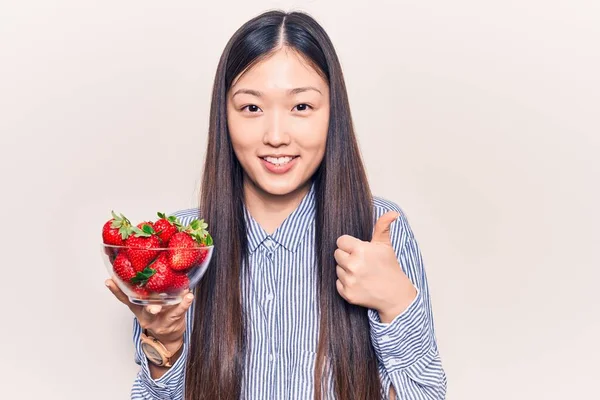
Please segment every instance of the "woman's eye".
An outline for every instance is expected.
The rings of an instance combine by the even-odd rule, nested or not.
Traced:
[[[299,109],[297,110],[300,111],[306,111],[307,109],[311,109],[313,108],[309,105],[304,103],[300,104],[298,104],[295,108]]]
[[[251,105],[253,104],[242,107],[241,111],[245,111],[246,110],[250,113],[257,113],[261,111],[262,111],[258,106],[254,105]],[[296,109],[299,111],[306,111],[313,108],[310,105],[303,103],[295,106],[294,109]]]
[[[256,113],[261,109],[258,106],[254,105],[248,105],[244,107],[243,106],[242,111],[246,109],[251,113]]]

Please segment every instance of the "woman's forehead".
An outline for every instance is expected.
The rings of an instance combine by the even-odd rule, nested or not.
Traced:
[[[234,93],[240,89],[247,89],[256,90],[265,93],[287,91],[298,88],[309,87],[313,87],[317,89],[322,93],[327,89],[327,84],[321,75],[304,56],[295,51],[288,48],[282,48],[253,65],[241,74],[235,79],[231,88],[231,93]]]

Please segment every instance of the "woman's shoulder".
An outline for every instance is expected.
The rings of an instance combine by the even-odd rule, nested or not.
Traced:
[[[188,208],[184,209],[180,209],[172,212],[168,215],[177,217],[180,222],[184,225],[188,224],[195,219],[200,219],[200,212],[199,208]]]

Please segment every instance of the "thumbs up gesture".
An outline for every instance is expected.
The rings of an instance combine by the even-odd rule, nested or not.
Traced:
[[[349,235],[340,236],[337,240],[337,248],[334,253],[337,264],[336,269],[338,279],[336,283],[339,294],[348,302],[378,311],[382,322],[389,323],[409,306],[416,296],[416,289],[402,270],[396,257],[390,238],[390,226],[400,214],[394,211],[390,211],[381,216],[375,224],[372,240],[369,242],[358,239]]]

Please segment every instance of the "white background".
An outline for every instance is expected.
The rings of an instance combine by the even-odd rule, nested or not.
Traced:
[[[136,220],[195,205],[207,131],[210,92],[217,62],[226,41],[241,24],[268,8],[300,9],[311,12],[330,34],[343,64],[356,127],[374,192],[398,203],[405,210],[421,245],[430,282],[439,346],[448,378],[449,400],[552,399],[597,399],[600,324],[598,291],[600,204],[600,121],[600,3],[594,0],[548,1],[534,0],[504,1],[253,1],[61,0],[53,1],[0,1],[0,170],[2,174],[2,298],[4,305],[0,375],[3,399],[127,399],[136,371],[131,338],[132,314],[102,285],[107,275],[99,255],[100,229],[112,208]]]

